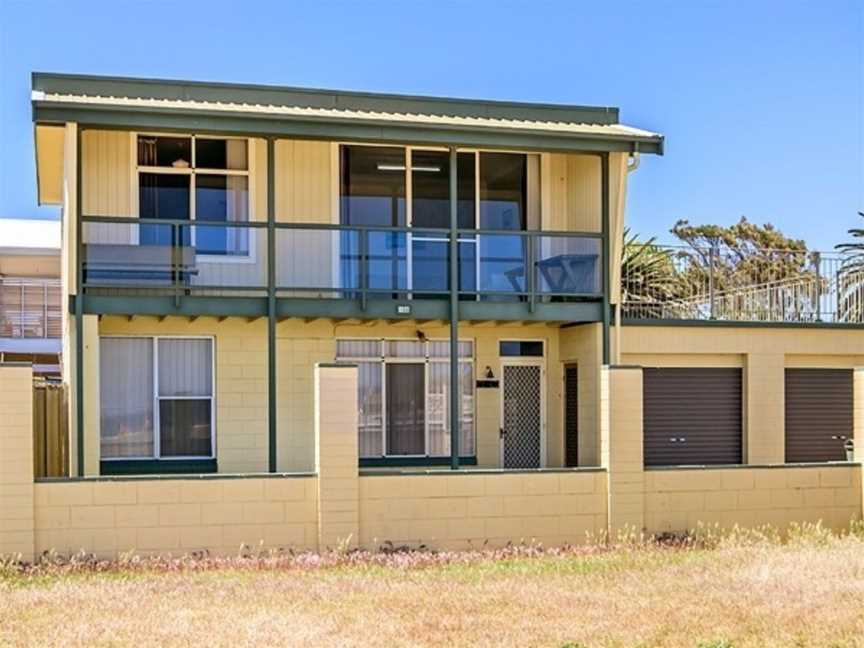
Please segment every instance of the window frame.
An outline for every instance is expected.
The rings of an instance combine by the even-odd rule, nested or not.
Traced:
[[[372,457],[360,457],[361,460],[372,459],[382,459],[391,460],[442,459],[450,455],[430,455],[429,392],[430,363],[449,363],[449,357],[436,357],[430,355],[430,342],[449,342],[448,338],[428,338],[420,341],[415,337],[397,337],[375,338],[345,337],[336,338],[337,346],[336,361],[350,363],[380,363],[381,383],[381,418],[382,422],[381,437],[382,454]],[[422,364],[424,368],[424,454],[392,454],[388,452],[387,439],[387,390],[386,369],[388,364]],[[375,341],[380,343],[381,354],[376,356],[339,357],[338,352],[338,342]],[[475,450],[472,456],[476,456],[476,409],[477,405],[476,394],[476,341],[472,338],[461,338],[458,343],[471,343],[471,356],[459,356],[459,365],[467,364],[471,366],[472,402],[472,418],[474,422]],[[407,342],[418,342],[423,345],[423,356],[397,357],[387,354],[387,342]],[[462,396],[460,391],[460,401]]]
[[[216,442],[216,352],[215,335],[126,335],[110,334],[99,336],[100,344],[102,339],[145,339],[152,340],[153,382],[151,386],[153,409],[153,455],[110,457],[101,456],[101,413],[100,416],[100,462],[127,461],[182,461],[215,459],[217,455]],[[163,397],[159,395],[159,381],[158,344],[161,339],[180,340],[210,340],[211,359],[211,383],[209,396],[181,396]],[[161,425],[159,405],[162,400],[209,400],[210,404],[210,439],[211,453],[206,455],[161,456]],[[100,396],[100,412],[101,410],[101,394]]]
[[[181,133],[138,131],[130,131],[130,173],[132,218],[140,218],[140,175],[144,173],[170,175],[186,175],[190,177],[189,190],[189,221],[192,226],[196,219],[196,174],[206,175],[241,176],[247,178],[247,195],[246,199],[247,223],[253,221],[255,203],[254,198],[254,150],[252,138],[248,137],[192,133]],[[182,168],[142,165],[138,165],[138,140],[139,136],[148,137],[167,137],[190,140],[191,159],[189,167]],[[221,140],[239,140],[245,142],[247,161],[246,169],[213,169],[205,167],[197,168],[195,164],[196,158],[196,143],[198,139]],[[253,264],[257,262],[256,227],[247,227],[249,253],[233,255],[217,255],[198,253],[196,248],[196,261],[203,263],[226,263]],[[138,231],[136,227],[131,233],[131,244],[135,245],[139,244]],[[191,246],[195,249],[196,237],[196,228],[192,227],[190,236]]]

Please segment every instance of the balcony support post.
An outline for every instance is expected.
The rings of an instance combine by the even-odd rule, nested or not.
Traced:
[[[450,448],[451,469],[459,470],[459,446],[461,390],[459,388],[459,341],[458,337],[459,303],[458,228],[458,196],[457,165],[458,159],[457,148],[450,146],[449,178],[450,210],[449,271],[450,323],[450,388],[449,392]]]
[[[75,199],[75,263],[76,273],[75,296],[75,386],[76,446],[76,472],[78,477],[84,477],[84,386],[83,382],[84,378],[83,364],[84,360],[83,304],[83,278],[82,235],[83,231],[82,220],[82,163],[81,159],[82,135],[80,124],[76,130],[76,143],[75,154],[76,158]]]
[[[601,155],[601,202],[602,280],[602,365],[610,365],[610,321],[611,317],[610,308],[610,264],[612,260],[610,256],[610,199],[609,192],[610,188],[609,171],[609,153],[604,151]]]
[[[275,140],[270,136],[267,140],[267,264],[268,327],[267,329],[268,341],[268,464],[269,472],[273,473],[277,472],[277,419],[276,360],[277,356],[276,341],[276,326],[277,322],[276,303],[275,247]]]

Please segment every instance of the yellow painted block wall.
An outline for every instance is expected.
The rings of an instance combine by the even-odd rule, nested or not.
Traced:
[[[52,550],[66,554],[84,549],[102,557],[113,557],[130,550],[140,554],[183,553],[205,550],[221,555],[236,555],[244,544],[250,547],[317,549],[317,477],[277,477],[270,478],[144,479],[71,481],[38,483],[35,487],[35,542],[37,554]]]
[[[744,382],[744,461],[751,464],[782,464],[785,460],[785,368],[798,367],[852,368],[864,365],[864,338],[859,331],[845,329],[733,327],[699,326],[690,327],[674,326],[624,326],[622,332],[622,363],[645,366],[742,367]]]
[[[34,548],[34,485],[32,386],[32,370],[30,366],[0,365],[0,555],[19,554],[23,560],[32,560]]]
[[[122,317],[103,317],[100,323],[100,335],[213,336],[215,348],[216,394],[216,448],[219,472],[231,473],[267,472],[268,468],[267,372],[266,320],[262,319],[250,322],[242,318],[230,318],[220,322],[215,318],[202,318],[192,321],[185,318],[168,317],[163,321],[153,317],[136,317],[130,321]],[[89,425],[84,443],[89,447],[99,447],[98,425]],[[95,389],[92,381],[84,388]]]
[[[510,473],[450,475],[443,471],[439,474],[360,475],[360,542],[363,547],[376,548],[388,542],[398,546],[406,545],[455,550],[482,547],[485,541],[492,546],[502,546],[512,542],[540,542],[547,546],[580,543],[602,536],[606,528],[606,475],[602,470],[535,473]]]
[[[825,466],[753,468],[650,470],[645,472],[645,527],[649,533],[678,532],[696,528],[700,524],[725,528],[770,525],[782,530],[794,522],[822,522],[825,526],[839,531],[847,528],[852,519],[862,519],[861,466]]]

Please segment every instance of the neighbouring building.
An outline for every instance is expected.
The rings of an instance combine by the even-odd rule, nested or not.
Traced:
[[[61,296],[60,221],[0,218],[0,362],[27,361],[32,363],[36,373],[48,377],[60,377],[61,319]]]
[[[840,261],[820,259],[791,282],[756,277],[748,286],[718,282],[711,262],[690,272],[689,295],[632,287],[646,278],[622,262],[627,179],[643,155],[663,154],[663,136],[622,124],[616,108],[478,101],[274,87],[43,74],[32,77],[40,202],[63,207],[63,373],[70,390],[70,479],[37,482],[32,493],[33,522],[21,547],[118,551],[233,550],[240,543],[321,548],[344,538],[368,547],[385,540],[451,547],[532,539],[561,544],[630,527],[648,532],[685,531],[701,522],[725,525],[820,520],[839,528],[861,514],[861,465],[847,459],[844,444],[861,423],[864,341],[854,303],[858,289]],[[23,385],[20,367],[7,380]]]

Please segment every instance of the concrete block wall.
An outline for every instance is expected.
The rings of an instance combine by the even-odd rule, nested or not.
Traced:
[[[678,532],[696,528],[699,523],[725,528],[770,525],[782,530],[794,522],[821,522],[826,526],[839,531],[848,527],[851,519],[861,519],[862,511],[861,490],[862,484],[861,465],[822,465],[809,466],[745,467],[709,469],[658,469],[645,471],[645,528],[649,533]]]
[[[360,525],[358,466],[359,455],[357,430],[358,414],[356,405],[357,383],[357,367],[352,365],[320,365],[315,368],[315,451],[318,491],[318,544],[322,549],[357,545]]]
[[[34,474],[32,392],[32,371],[31,366],[0,364],[0,555],[19,554],[25,561],[33,558],[34,521],[33,517],[34,503]]]
[[[494,471],[452,475],[445,471],[426,474],[386,474],[360,476],[360,543],[373,549],[388,541],[398,545],[417,546],[421,544],[436,548],[453,550],[505,545],[509,543],[536,541],[548,546],[583,543],[590,538],[602,538],[606,530],[606,473],[598,468],[575,471],[509,473]]]
[[[37,556],[50,549],[66,555],[83,549],[102,557],[111,557],[130,551],[142,554],[186,553],[203,550],[225,555],[236,555],[242,546],[305,549],[317,549],[317,480],[314,476],[262,477],[251,478],[209,477],[205,478],[68,480],[38,483],[35,487],[35,549]]]

